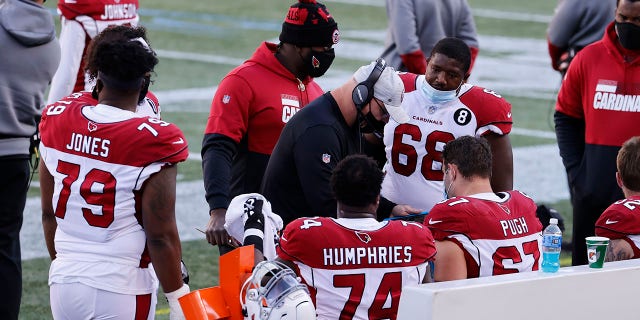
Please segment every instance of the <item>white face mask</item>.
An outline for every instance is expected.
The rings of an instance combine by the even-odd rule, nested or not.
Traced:
[[[461,87],[462,83],[454,90],[444,91],[433,88],[426,79],[421,87],[423,93],[434,103],[439,104],[451,101],[456,98],[458,89]]]

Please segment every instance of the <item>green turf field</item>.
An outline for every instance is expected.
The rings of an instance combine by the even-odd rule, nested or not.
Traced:
[[[160,62],[156,70],[152,91],[164,94],[160,100],[163,110],[163,118],[178,125],[185,133],[192,153],[199,154],[202,136],[214,87],[226,73],[250,55],[262,40],[276,40],[284,16],[293,1],[274,0],[208,1],[141,0],[141,24],[147,27],[151,46],[158,51]],[[476,16],[477,27],[482,40],[497,41],[503,46],[482,45],[479,60],[516,60],[522,55],[514,51],[524,40],[538,44],[544,41],[547,22],[556,4],[556,0],[521,1],[511,0],[469,0]],[[373,5],[351,4],[346,1],[326,1],[327,6],[339,24],[341,32],[341,45],[354,44],[363,51],[339,53],[330,71],[338,70],[350,74],[369,59],[382,51],[386,17],[382,0],[368,0]],[[511,138],[514,148],[553,145],[556,139],[548,135],[553,133],[551,118],[554,92],[560,78],[552,77],[531,80],[531,90],[539,84],[545,85],[543,89],[529,93],[526,80],[538,74],[534,72],[529,74],[518,74],[515,82],[524,82],[523,87],[499,91],[513,104],[514,127],[544,134],[512,134]],[[47,279],[49,258],[37,258],[23,261],[24,285],[21,319],[50,319]],[[201,239],[183,242],[183,257],[191,272],[191,289],[217,285],[217,251]],[[198,181],[202,180],[201,161],[191,159],[179,168],[179,182]],[[483,86],[492,88],[511,70],[507,67],[497,67],[495,73],[485,73],[477,78]],[[546,202],[563,214],[570,230],[570,203],[563,199]],[[168,319],[167,305],[161,296],[158,306],[158,319]],[[32,187],[29,195],[35,197],[40,193],[37,187]],[[570,258],[564,253],[562,262],[565,266],[570,264]],[[55,8],[55,0],[45,4],[51,8]],[[566,240],[571,236],[569,229],[565,234]],[[556,183],[565,184],[565,180],[559,179]],[[201,212],[205,221],[207,212]]]

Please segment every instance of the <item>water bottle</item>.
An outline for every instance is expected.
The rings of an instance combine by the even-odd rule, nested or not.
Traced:
[[[550,218],[550,224],[544,229],[543,233],[542,248],[543,258],[541,267],[543,272],[551,273],[558,272],[560,265],[559,258],[561,250],[562,238],[562,230],[557,226],[558,220],[555,218]]]

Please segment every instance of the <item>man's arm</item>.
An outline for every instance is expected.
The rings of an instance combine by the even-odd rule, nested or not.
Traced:
[[[547,30],[547,38],[549,55],[551,59],[552,66],[555,70],[559,70],[560,60],[561,55],[566,52],[569,46],[569,41],[575,34],[581,19],[584,14],[583,10],[587,7],[579,1],[566,0],[564,1],[560,1],[557,7]]]
[[[73,93],[76,82],[77,75],[81,67],[82,55],[84,51],[86,34],[81,24],[77,21],[63,18],[60,36],[61,58],[59,66],[52,80],[47,100],[47,104],[51,104]]]
[[[505,191],[513,190],[513,159],[512,148],[509,136],[507,135],[501,135],[490,133],[485,136],[491,148],[492,156],[492,170],[491,185],[494,192]]]
[[[409,72],[420,74],[424,74],[426,70],[426,59],[419,42],[418,33],[416,22],[415,11],[412,0],[391,0],[387,2],[388,19],[389,27],[396,46],[396,50],[400,56],[403,63]]]
[[[463,279],[467,279],[467,272],[466,263],[462,249],[452,241],[444,240],[446,241],[435,241],[437,252],[435,260],[435,267],[434,279],[436,282],[443,281]]]
[[[181,247],[175,217],[176,184],[177,166],[166,166],[147,180],[142,191],[142,216],[144,228],[146,234],[149,253],[159,280],[165,292],[171,292],[180,288],[183,284],[180,265],[181,257]]]
[[[609,243],[606,254],[605,261],[609,262],[610,261],[614,261],[627,260],[633,258],[634,254],[633,250],[630,244],[626,241],[622,239],[612,239]]]
[[[207,240],[211,245],[222,244],[227,244],[231,238],[224,228],[225,219],[227,208],[229,204],[229,192],[230,188],[232,160],[236,153],[237,145],[232,139],[220,134],[206,134],[203,140],[203,145],[201,153],[203,161],[202,163],[204,184],[205,184],[206,198],[210,208],[210,217],[207,224],[205,232]]]
[[[569,181],[573,181],[575,177],[583,157],[585,144],[584,140],[585,134],[585,125],[583,119],[574,118],[558,111],[556,111],[554,115],[555,129],[561,158],[566,169]]]
[[[56,253],[54,240],[57,226],[57,222],[54,214],[55,214],[52,201],[54,188],[54,179],[42,159],[40,159],[39,168],[39,175],[41,195],[42,221],[45,241],[49,255],[52,261],[56,258]]]
[[[465,0],[463,6],[461,10],[460,17],[457,19],[458,23],[457,34],[454,36],[462,40],[470,47],[471,53],[471,62],[470,67],[468,72],[471,73],[476,59],[479,52],[479,46],[478,37],[477,33],[476,26],[470,7]]]
[[[166,165],[159,172],[153,175],[146,181],[142,191],[142,218],[147,240],[147,246],[153,267],[169,303],[171,319],[185,319],[177,299],[191,292],[189,286],[183,283],[181,268],[181,246],[175,219],[176,186],[177,166],[173,165]]]
[[[250,85],[245,78],[233,73],[227,75],[220,83],[212,100],[208,120],[205,129],[201,153],[206,197],[209,207],[210,218],[205,231],[208,242],[213,245],[227,245],[230,238],[223,226],[227,208],[230,202],[231,176],[232,163],[237,151],[238,145],[247,132],[249,126],[250,108],[254,95]]]

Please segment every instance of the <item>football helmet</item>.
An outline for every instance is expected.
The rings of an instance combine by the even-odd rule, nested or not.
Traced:
[[[276,261],[262,261],[254,269],[253,274],[247,279],[243,285],[240,296],[240,301],[245,319],[256,320],[273,320],[316,319],[316,312],[306,285],[302,284],[293,271],[288,266]]]

